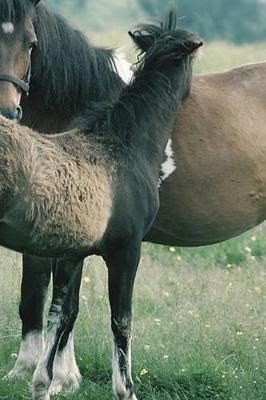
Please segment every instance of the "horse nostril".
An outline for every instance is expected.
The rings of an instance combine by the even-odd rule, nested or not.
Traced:
[[[16,106],[12,108],[1,108],[0,106],[0,114],[4,116],[9,119],[14,120],[18,122],[20,122],[22,118],[22,109],[20,106]]]
[[[14,119],[18,122],[20,122],[22,118],[22,110],[21,106],[17,106],[15,109],[14,115]]]

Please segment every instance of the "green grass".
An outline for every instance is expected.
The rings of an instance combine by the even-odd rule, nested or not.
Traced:
[[[134,304],[133,375],[139,400],[266,400],[266,227],[264,226],[233,240],[218,245],[195,249],[171,248],[145,244],[135,287]],[[78,362],[84,377],[81,389],[74,397],[62,395],[54,399],[105,400],[112,398],[111,385],[111,340],[105,267],[99,258],[89,258],[85,269],[82,287],[80,315],[76,327],[76,350]],[[0,377],[7,373],[14,363],[20,340],[20,323],[17,312],[20,293],[21,264],[19,255],[0,249]],[[223,69],[237,64],[263,59],[266,55],[266,44],[237,47],[220,43],[206,46],[204,53],[196,65],[197,72]],[[15,400],[30,399],[28,382],[21,381],[8,383],[0,381],[0,400]]]
[[[228,242],[209,247],[194,249],[182,249],[144,244],[139,272],[137,277],[134,300],[135,319],[133,345],[133,375],[139,399],[152,400],[202,400],[209,399],[256,400],[265,399],[266,374],[266,267],[266,227],[257,229]],[[106,400],[111,398],[111,337],[109,325],[109,311],[107,299],[107,287],[105,267],[99,258],[93,257],[87,263],[83,278],[80,315],[76,326],[76,347],[77,357],[84,379],[81,389],[74,399],[89,399]],[[21,268],[19,256],[1,249],[0,286],[1,299],[0,314],[0,375],[2,376],[12,367],[19,343],[19,320],[17,314]],[[17,400],[30,398],[27,382],[14,382],[8,383],[0,381],[0,399]],[[74,397],[61,395],[57,399],[70,399]]]

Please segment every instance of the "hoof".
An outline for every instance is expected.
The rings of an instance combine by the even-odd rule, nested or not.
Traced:
[[[17,379],[28,379],[32,376],[33,372],[36,368],[41,355],[44,344],[44,340],[42,334],[43,333],[29,333],[21,342],[19,353],[14,367],[3,379],[7,381]]]
[[[32,399],[35,400],[50,400],[50,395],[48,391],[47,392],[47,387],[45,383],[41,382],[37,383],[35,383],[32,390]]]
[[[131,391],[133,390],[129,390],[124,387],[120,386],[122,387],[113,388],[114,390],[115,398],[118,400],[137,400],[137,399],[136,395]]]
[[[66,346],[63,351],[57,353],[54,361],[53,370],[53,379],[49,391],[50,395],[55,395],[61,392],[73,393],[77,391],[79,388],[82,377],[81,375],[75,359],[73,339],[73,334],[71,334],[68,342]]]
[[[34,367],[30,368],[26,367],[22,365],[18,366],[17,365],[7,373],[2,379],[4,381],[10,381],[18,379],[22,379],[27,380],[30,378],[33,372]]]
[[[67,393],[74,393],[78,391],[80,386],[81,377],[80,373],[79,376],[75,375],[57,378],[55,376],[54,378],[49,389],[49,395],[52,396],[57,395],[62,392]]]
[[[122,395],[120,394],[116,396],[116,399],[119,400],[137,400],[137,398],[135,394],[132,394],[128,396],[129,395]]]
[[[54,396],[60,394],[63,390],[63,386],[59,381],[53,380],[49,389],[49,394],[50,396]]]
[[[39,366],[35,372],[33,377],[32,390],[32,396],[33,400],[50,400],[50,396],[49,389],[51,382],[45,369],[46,368],[42,368]]]

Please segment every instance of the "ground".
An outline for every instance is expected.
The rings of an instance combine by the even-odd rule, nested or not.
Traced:
[[[266,369],[266,226],[249,232],[237,239],[218,245],[196,249],[181,249],[144,244],[142,258],[136,285],[134,300],[133,376],[136,384],[136,390],[141,400],[199,400],[204,399],[265,400]],[[92,257],[85,267],[82,286],[80,315],[76,329],[76,343],[77,359],[84,377],[81,389],[75,399],[89,399],[106,400],[111,398],[111,341],[105,267],[99,258]],[[17,312],[21,268],[19,255],[1,248],[0,283],[0,361],[0,377],[4,375],[13,365],[18,349],[20,334],[20,327]],[[8,383],[0,381],[0,399],[15,400],[28,399],[28,386],[25,381]],[[67,399],[72,397],[60,396],[57,399]]]

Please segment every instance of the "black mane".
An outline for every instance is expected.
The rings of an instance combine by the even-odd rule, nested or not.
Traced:
[[[39,44],[32,54],[32,73],[30,94],[28,99],[23,99],[22,105],[26,116],[28,104],[30,105],[29,114],[34,109],[35,120],[30,122],[30,126],[34,126],[38,131],[38,123],[39,115],[47,114],[49,118],[53,120],[53,115],[65,121],[69,121],[86,106],[88,102],[117,98],[123,86],[123,82],[115,72],[113,65],[114,51],[109,49],[94,47],[82,33],[74,29],[60,16],[50,11],[40,3],[36,8],[33,22]],[[28,0],[11,0],[21,6]],[[58,130],[54,124],[54,131]],[[5,4],[9,0],[4,0]]]
[[[24,21],[26,16],[33,8],[33,4],[31,0],[1,0],[0,3],[0,21],[16,23],[19,23]]]
[[[176,15],[175,10],[171,10],[165,19],[164,23],[158,24],[141,24],[136,31],[128,33],[141,53],[132,82],[124,88],[118,100],[101,102],[93,104],[74,121],[73,127],[78,126],[83,133],[104,136],[109,140],[110,134],[120,141],[118,146],[128,148],[134,143],[139,143],[139,139],[151,131],[159,131],[158,126],[166,128],[169,124],[171,109],[175,118],[177,108],[189,96],[191,88],[192,64],[197,49],[202,46],[202,42],[198,36],[188,30],[176,28]],[[151,134],[148,140],[156,146],[156,141]],[[184,77],[182,81],[178,75],[177,71]]]

